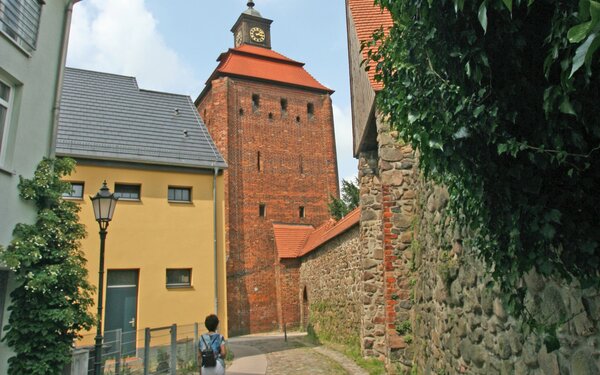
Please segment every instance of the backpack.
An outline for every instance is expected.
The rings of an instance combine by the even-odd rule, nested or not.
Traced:
[[[210,346],[204,338],[204,335],[201,335],[201,339],[204,344],[204,349],[201,349],[202,367],[216,367],[216,361],[218,354],[219,350],[213,350],[213,345],[217,339],[221,337],[218,335],[213,335],[210,341]],[[202,348],[202,345],[199,346]]]

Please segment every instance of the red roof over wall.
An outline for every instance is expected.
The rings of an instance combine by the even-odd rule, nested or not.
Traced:
[[[357,36],[360,42],[371,40],[372,34],[382,26],[386,34],[393,25],[393,21],[391,16],[387,9],[383,9],[374,4],[373,0],[347,0],[350,10],[351,16],[354,21]],[[368,72],[369,79],[374,90],[379,92],[384,86],[374,78],[376,71],[375,64],[372,60],[369,64],[370,68]],[[366,59],[368,50],[362,50],[363,59]]]
[[[330,240],[340,235],[359,223],[360,215],[360,208],[357,208],[351,212],[337,222],[331,219],[320,226],[316,229],[310,225],[301,225],[274,223],[273,226],[276,246],[280,260],[281,258],[296,258],[301,257],[311,252]]]
[[[288,58],[280,54],[268,49],[245,44],[235,48],[231,48],[226,52],[221,54],[217,60],[220,63],[207,82],[209,84],[211,81],[219,76],[238,76],[264,80],[281,83],[333,93],[333,91],[320,83],[303,68],[304,64]]]

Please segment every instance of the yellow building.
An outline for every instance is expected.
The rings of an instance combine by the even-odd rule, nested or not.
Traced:
[[[88,234],[82,244],[88,263],[90,281],[97,286],[98,278],[100,239],[89,196],[94,196],[106,179],[110,190],[120,197],[106,239],[105,268],[105,340],[110,340],[110,331],[122,329],[124,342],[137,342],[138,349],[142,340],[140,329],[203,322],[205,316],[216,312],[221,321],[220,332],[227,332],[223,181],[222,172],[226,164],[214,145],[188,96],[140,90],[134,78],[76,69],[66,68],[56,149],[56,155],[74,158],[77,162],[77,170],[68,179],[73,185],[73,191],[67,199],[74,199],[81,204],[80,221],[85,224]],[[88,345],[93,337],[91,333],[86,340]]]

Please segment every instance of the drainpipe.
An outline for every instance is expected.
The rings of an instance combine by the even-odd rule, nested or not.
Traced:
[[[80,0],[69,0],[65,12],[65,17],[63,25],[61,45],[61,49],[58,63],[56,87],[54,97],[54,105],[52,110],[53,114],[52,126],[51,131],[49,157],[55,157],[56,140],[58,128],[58,123],[60,111],[60,105],[61,93],[63,84],[67,53],[71,21],[72,17],[73,5]]]
[[[219,307],[218,298],[218,294],[219,290],[218,286],[219,278],[218,280],[219,273],[218,275],[217,243],[217,200],[216,191],[217,175],[219,171],[218,167],[214,167],[213,184],[213,228],[214,232],[213,234],[214,244],[213,248],[214,252],[214,273],[215,281],[214,285],[215,301],[214,300],[215,308],[215,314],[218,315],[218,305]]]

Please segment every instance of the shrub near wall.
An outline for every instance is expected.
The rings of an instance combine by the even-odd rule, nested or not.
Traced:
[[[327,341],[358,346],[361,320],[360,314],[361,302],[360,298],[362,278],[360,263],[358,232],[358,226],[355,227],[335,238],[303,257],[300,269],[300,288],[299,296],[302,302],[304,288],[306,288],[309,308],[309,324],[318,338]]]

